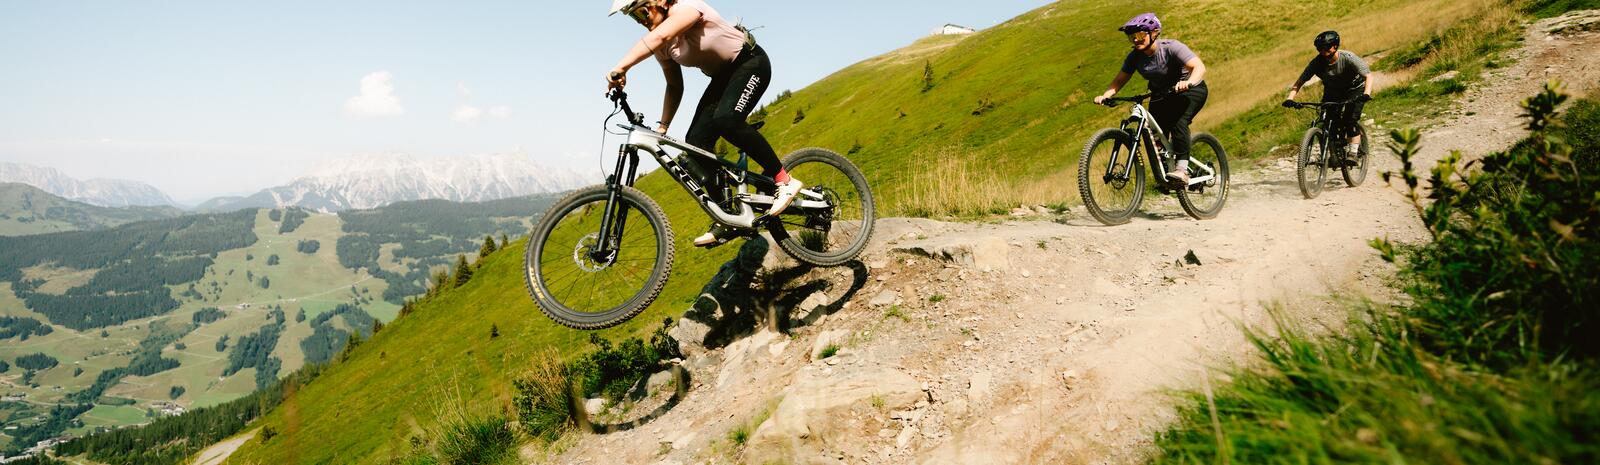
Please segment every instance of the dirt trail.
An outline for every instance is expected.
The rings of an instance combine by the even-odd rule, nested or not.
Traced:
[[[1398,159],[1377,147],[1366,184],[1347,189],[1339,179],[1315,201],[1302,199],[1296,187],[1291,160],[1273,160],[1235,175],[1233,197],[1217,220],[1191,221],[1169,198],[1147,198],[1144,216],[1124,226],[1102,227],[1080,210],[1063,215],[1031,215],[1003,224],[958,224],[902,219],[884,220],[862,268],[812,271],[804,285],[827,280],[834,298],[852,285],[843,308],[784,334],[763,330],[736,340],[693,365],[695,381],[686,399],[666,414],[632,431],[586,436],[559,456],[529,459],[578,464],[640,463],[677,464],[764,462],[849,464],[1138,463],[1148,451],[1151,438],[1175,417],[1165,390],[1198,387],[1206,370],[1240,360],[1251,351],[1238,325],[1268,326],[1266,307],[1279,303],[1298,322],[1337,327],[1347,316],[1337,299],[1398,299],[1381,281],[1393,272],[1366,243],[1377,236],[1410,243],[1426,239],[1414,211],[1396,188],[1385,185],[1377,173],[1398,169]],[[1511,66],[1492,71],[1482,85],[1463,94],[1424,136],[1423,168],[1452,149],[1472,157],[1504,148],[1522,137],[1516,104],[1553,77],[1567,82],[1569,94],[1585,95],[1600,84],[1600,32],[1551,36],[1535,24]],[[807,397],[798,385],[884,369],[909,375],[923,389],[915,403],[886,402],[879,396],[811,418],[799,440],[776,446],[753,445],[743,457],[732,453],[730,433],[781,398]],[[810,355],[817,339],[848,331],[838,356],[815,362]],[[966,264],[924,257],[913,252],[970,249]],[[1200,265],[1182,263],[1191,249]],[[756,431],[750,442],[757,443],[771,431]]]
[[[255,437],[259,431],[259,428],[210,446],[203,450],[197,455],[193,465],[217,465],[223,463],[234,452],[244,444]]]

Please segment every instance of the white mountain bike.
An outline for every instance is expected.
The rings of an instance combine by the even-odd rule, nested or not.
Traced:
[[[856,166],[839,154],[822,148],[804,148],[783,158],[785,169],[808,184],[780,216],[767,215],[773,200],[774,180],[747,170],[748,157],[744,154],[734,163],[655,131],[644,124],[644,116],[631,111],[625,93],[618,90],[608,94],[615,108],[608,120],[620,113],[627,117],[627,141],[621,145],[615,169],[604,184],[577,190],[551,207],[534,227],[526,250],[525,274],[528,291],[543,313],[563,325],[580,329],[598,329],[616,325],[641,313],[665,286],[674,258],[674,240],[670,224],[659,205],[635,187],[640,152],[651,155],[671,178],[683,187],[713,221],[749,236],[767,230],[780,248],[799,261],[814,266],[836,266],[854,259],[868,245],[875,219],[874,199],[864,176]]]

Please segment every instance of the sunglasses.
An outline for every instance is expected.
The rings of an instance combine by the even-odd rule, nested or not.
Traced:
[[[649,8],[642,5],[627,11],[626,14],[640,24],[649,25],[650,21]]]
[[[1134,32],[1126,33],[1127,38],[1131,41],[1143,41],[1149,39],[1150,33],[1146,31],[1136,31]]]

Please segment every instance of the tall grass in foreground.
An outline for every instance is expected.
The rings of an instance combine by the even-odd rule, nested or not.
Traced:
[[[1507,152],[1484,157],[1481,171],[1466,172],[1455,153],[1430,170],[1431,204],[1417,190],[1423,180],[1410,166],[1420,141],[1417,131],[1395,132],[1391,146],[1406,165],[1400,175],[1434,241],[1423,246],[1398,246],[1381,239],[1372,243],[1386,259],[1398,262],[1405,291],[1415,300],[1408,309],[1369,309],[1353,321],[1348,335],[1316,338],[1279,319],[1276,339],[1251,330],[1250,338],[1261,351],[1263,365],[1238,372],[1216,392],[1185,393],[1178,426],[1158,436],[1159,463],[1600,463],[1600,352],[1591,333],[1600,292],[1600,228],[1600,168],[1591,162],[1600,145],[1589,132],[1600,127],[1600,104],[1580,101],[1563,120],[1555,117],[1566,97],[1552,85],[1523,103],[1532,137]]]

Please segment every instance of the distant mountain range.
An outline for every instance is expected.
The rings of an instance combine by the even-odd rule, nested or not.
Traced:
[[[484,155],[434,158],[419,158],[406,155],[367,155],[336,160],[315,169],[287,185],[269,188],[246,197],[222,197],[205,202],[194,208],[199,211],[226,211],[244,208],[275,208],[293,206],[328,212],[373,208],[401,201],[439,199],[463,202],[476,202],[569,190],[599,182],[598,175],[586,176],[570,170],[543,167],[523,156],[505,155]]]
[[[15,163],[0,162],[0,182],[24,183],[64,198],[103,207],[150,206],[169,206],[177,204],[162,191],[150,185],[134,181],[114,179],[99,179],[79,180],[66,175],[56,169]]]
[[[184,214],[182,210],[169,206],[137,206],[117,208],[103,207],[66,199],[28,184],[0,182],[0,237],[81,230],[103,229],[133,222],[175,217]]]

